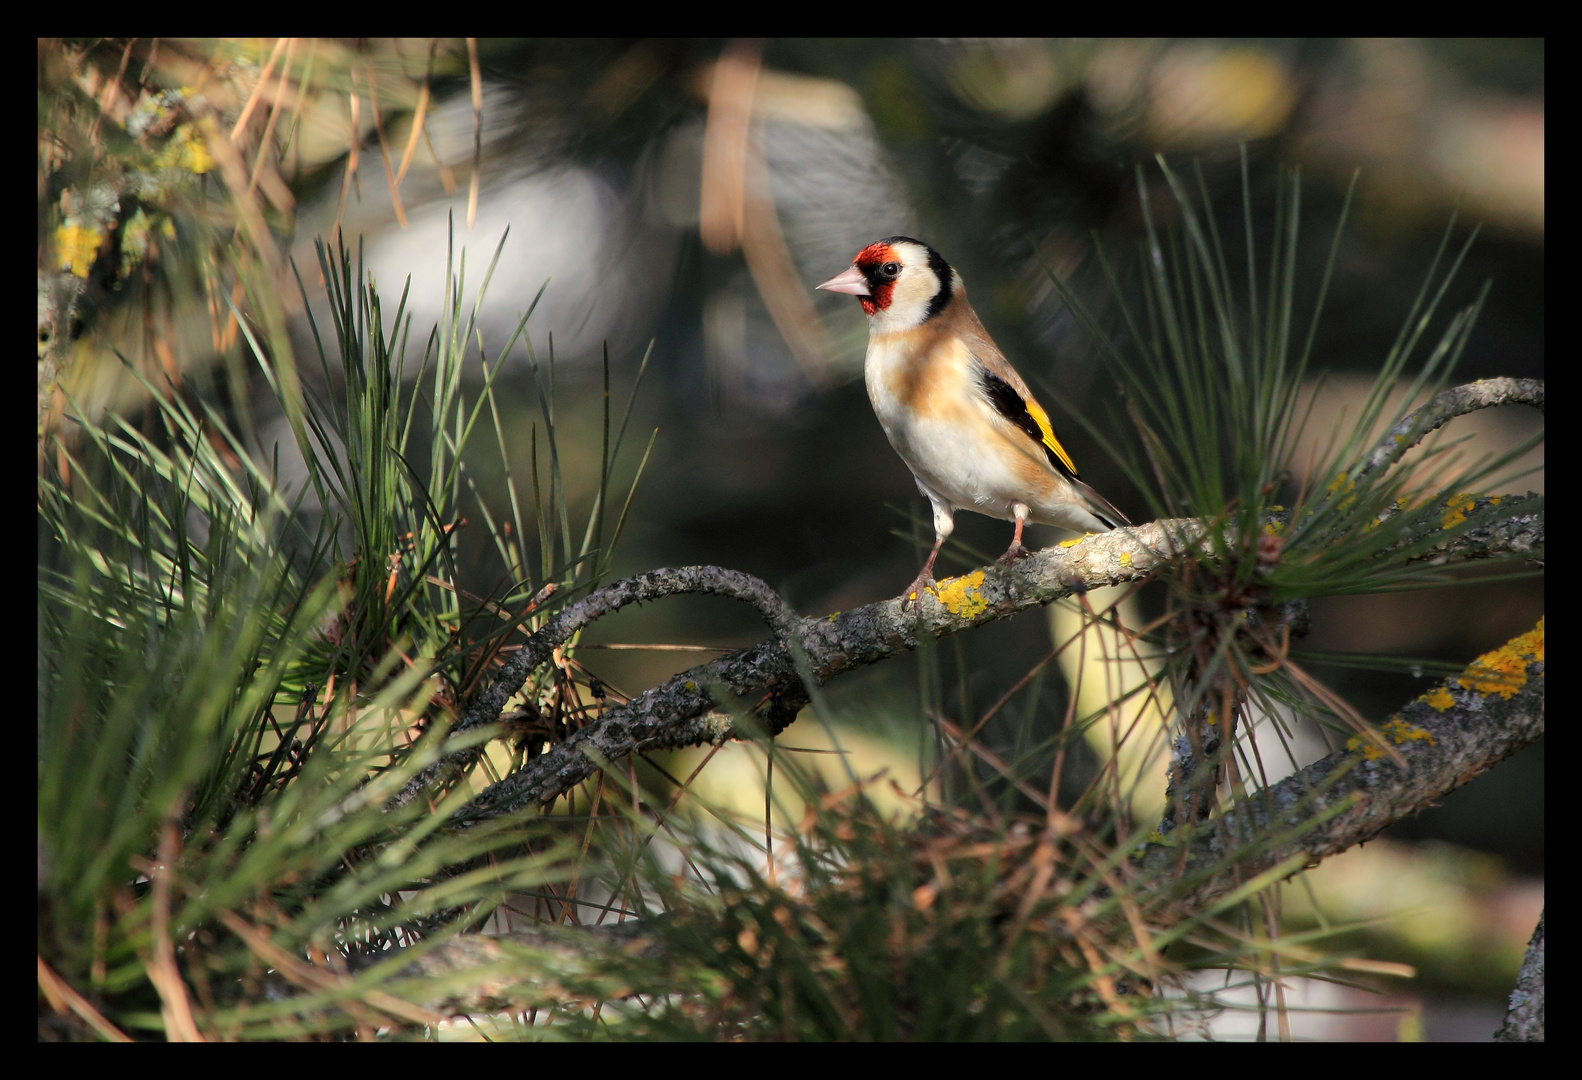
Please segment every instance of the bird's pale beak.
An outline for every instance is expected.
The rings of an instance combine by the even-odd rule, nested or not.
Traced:
[[[854,264],[843,272],[816,287],[817,289],[866,297],[871,295],[865,277]]]

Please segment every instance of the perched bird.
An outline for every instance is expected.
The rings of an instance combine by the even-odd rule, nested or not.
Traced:
[[[1047,414],[989,336],[968,301],[961,277],[930,246],[906,236],[892,236],[862,248],[849,268],[816,288],[855,295],[868,317],[870,338],[865,363],[865,385],[880,423],[932,507],[936,541],[919,575],[902,596],[908,604],[936,585],[932,570],[942,545],[954,529],[954,510],[965,509],[1016,523],[1011,545],[999,561],[1007,564],[1030,553],[1021,539],[1027,521],[1087,532],[1110,530],[1129,520],[1079,478],[1071,458],[1054,433]]]

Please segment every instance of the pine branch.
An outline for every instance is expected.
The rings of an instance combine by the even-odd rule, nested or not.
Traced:
[[[736,572],[708,566],[656,572],[609,586],[567,611],[526,645],[463,723],[464,728],[494,721],[508,696],[519,689],[538,657],[547,658],[554,643],[626,602],[687,591],[750,597],[783,631],[779,636],[688,670],[613,710],[487,789],[456,815],[456,822],[477,822],[547,803],[592,775],[601,763],[652,750],[718,743],[784,730],[810,698],[803,676],[818,686],[841,674],[915,649],[924,641],[935,640],[1097,587],[1135,582],[1169,571],[1172,561],[1198,544],[1206,530],[1201,522],[1177,519],[1139,525],[1044,550],[1008,569],[996,563],[939,583],[938,593],[926,592],[919,611],[902,610],[900,597],[831,615],[788,622],[788,610],[768,603],[764,584]],[[1505,551],[1526,552],[1543,542],[1542,514],[1517,513],[1507,531],[1491,525],[1475,539],[1456,538],[1435,554],[1436,559],[1487,557]],[[1506,499],[1498,510],[1519,511],[1529,500]]]

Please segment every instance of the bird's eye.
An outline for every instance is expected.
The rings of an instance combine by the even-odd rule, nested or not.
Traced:
[[[888,279],[893,279],[898,276],[901,270],[901,265],[896,261],[891,260],[885,263],[881,266],[880,271],[881,275]]]

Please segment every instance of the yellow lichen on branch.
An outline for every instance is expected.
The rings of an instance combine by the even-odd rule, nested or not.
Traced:
[[[939,583],[936,592],[942,606],[958,618],[973,618],[987,608],[987,599],[982,595],[981,587],[985,579],[983,571],[979,570]]]
[[[1541,617],[1534,629],[1511,640],[1501,647],[1479,657],[1455,681],[1464,689],[1487,695],[1496,694],[1507,701],[1526,684],[1528,663],[1544,661],[1544,621]]]
[[[1397,717],[1393,717],[1381,726],[1380,734],[1398,745],[1413,741],[1424,741],[1433,746],[1435,741],[1431,733],[1425,729],[1409,723]],[[1355,751],[1360,749],[1367,760],[1377,760],[1385,756],[1385,750],[1375,743],[1360,736],[1353,736],[1347,743],[1347,749]]]

